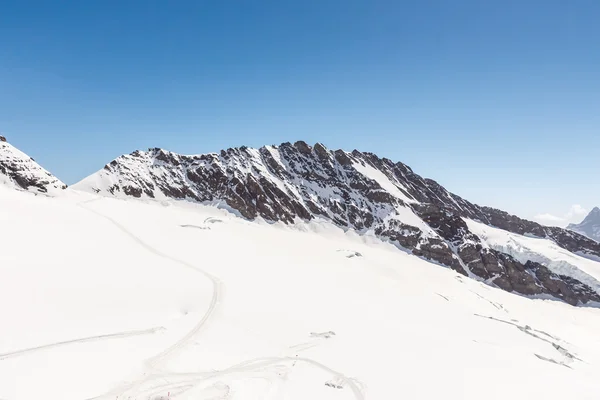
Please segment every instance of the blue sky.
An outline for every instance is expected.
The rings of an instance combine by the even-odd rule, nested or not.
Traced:
[[[405,162],[422,175],[436,179],[452,191],[478,203],[495,206],[526,217],[547,213],[563,219],[600,204],[600,23],[600,2],[593,0],[488,0],[355,1],[351,0],[257,1],[34,1],[3,1],[0,12],[0,132],[67,183],[74,183],[121,154],[149,147],[161,147],[184,153],[203,153],[240,145],[258,146],[302,139],[310,143],[322,142],[331,148],[360,149]]]

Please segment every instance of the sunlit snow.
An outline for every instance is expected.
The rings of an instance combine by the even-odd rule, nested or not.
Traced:
[[[244,399],[326,400],[333,399],[597,399],[600,392],[600,308],[574,307],[555,300],[528,299],[496,289],[408,254],[372,237],[343,231],[323,221],[290,225],[246,221],[219,209],[190,203],[117,200],[68,190],[54,199],[0,187],[0,316],[0,398],[5,400],[162,399],[191,400]],[[584,271],[599,280],[600,263],[589,261],[595,267]],[[488,241],[496,237],[494,231],[487,230]]]

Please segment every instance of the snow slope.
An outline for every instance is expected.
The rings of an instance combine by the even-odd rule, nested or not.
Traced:
[[[31,191],[37,193],[58,193],[67,186],[43,168],[27,155],[7,142],[0,141],[0,185],[7,186],[14,188]]]
[[[600,291],[600,262],[588,259],[565,250],[549,239],[523,236],[467,219],[464,219],[471,231],[481,238],[484,245],[495,250],[508,254],[523,263],[530,261],[537,262],[547,267],[556,274],[569,276],[588,285],[596,291]]]
[[[600,389],[597,373],[600,367],[600,308],[572,307],[560,301],[524,298],[493,288],[417,258],[375,238],[341,230],[330,223],[315,221],[291,225],[250,222],[215,208],[175,201],[151,202],[105,198],[70,190],[56,199],[0,188],[0,274],[0,316],[0,398],[7,400],[50,399],[171,399],[183,400],[252,399],[451,399],[596,399]]]

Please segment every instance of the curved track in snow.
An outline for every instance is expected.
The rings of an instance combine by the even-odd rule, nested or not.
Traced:
[[[349,387],[356,400],[365,400],[365,395],[355,381],[319,362],[309,358],[289,357],[268,357],[249,360],[223,370],[187,373],[172,373],[160,370],[160,366],[165,364],[169,357],[173,356],[197,335],[215,313],[224,295],[224,284],[215,276],[189,263],[170,256],[152,247],[113,218],[86,206],[90,203],[100,199],[91,199],[77,204],[82,208],[107,220],[129,237],[152,254],[191,269],[201,274],[212,282],[213,294],[207,311],[190,332],[165,350],[146,361],[147,372],[138,380],[120,386],[104,394],[87,400],[109,399],[115,396],[136,399],[141,395],[145,399],[166,389],[190,389],[205,381],[237,373],[259,372],[262,368],[280,363],[306,363],[333,375]],[[165,384],[167,378],[180,381]],[[152,385],[153,381],[160,381],[159,385]]]
[[[204,271],[189,263],[170,256],[156,249],[145,242],[116,220],[87,206],[90,203],[100,199],[94,199],[78,203],[79,206],[109,221],[122,232],[128,236],[139,245],[154,255],[198,272],[211,281],[213,288],[213,293],[209,307],[201,319],[186,335],[165,350],[146,361],[146,366],[151,370],[159,368],[161,364],[165,362],[169,356],[172,356],[192,339],[204,326],[209,319],[215,312],[223,296],[224,290],[224,286],[218,278]],[[143,383],[143,379],[137,383]]]

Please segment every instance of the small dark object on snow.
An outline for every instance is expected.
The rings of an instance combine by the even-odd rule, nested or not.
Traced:
[[[0,142],[5,142],[7,141],[5,137],[1,135],[0,136]]]

